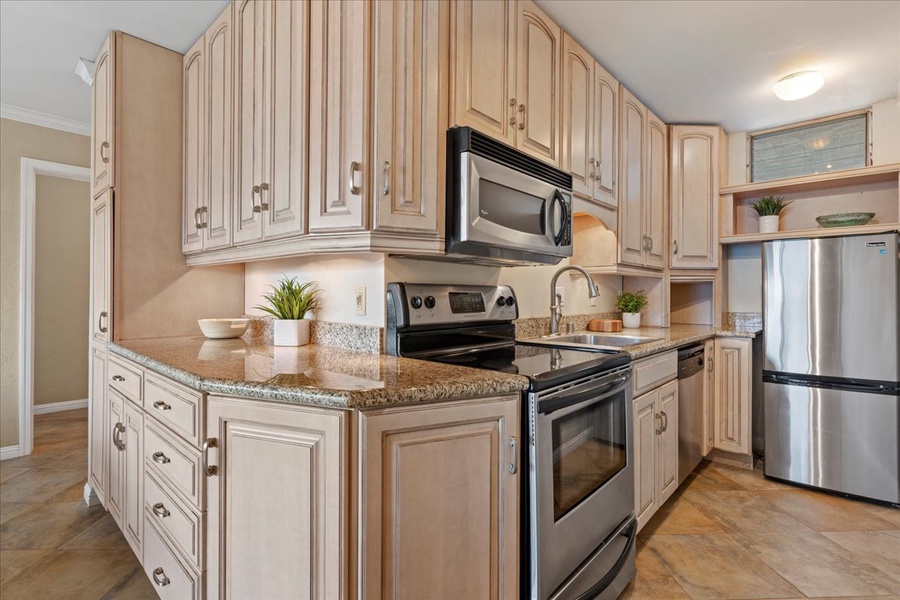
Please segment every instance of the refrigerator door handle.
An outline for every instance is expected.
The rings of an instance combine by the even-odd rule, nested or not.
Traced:
[[[894,395],[900,394],[900,387],[885,382],[869,381],[856,381],[848,379],[842,380],[830,380],[814,377],[806,377],[788,374],[781,374],[769,372],[763,372],[763,382],[786,385],[791,385],[867,393]]]

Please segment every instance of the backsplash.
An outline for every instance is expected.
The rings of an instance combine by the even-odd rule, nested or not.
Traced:
[[[521,339],[549,334],[550,316],[547,317],[521,318],[515,321],[516,334],[516,338]],[[609,312],[607,313],[597,313],[573,315],[565,315],[560,318],[559,327],[559,331],[565,331],[568,323],[574,323],[576,331],[582,331],[586,329],[589,321],[592,319],[621,319],[621,313],[617,312]]]
[[[384,334],[383,327],[310,320],[310,342],[317,345],[335,347],[364,353],[377,354],[383,353],[383,344]],[[248,315],[243,316],[250,319],[250,325],[243,337],[246,341],[260,344],[271,345],[273,341],[273,318]]]
[[[762,313],[758,312],[727,312],[725,327],[729,329],[749,330],[762,329]]]

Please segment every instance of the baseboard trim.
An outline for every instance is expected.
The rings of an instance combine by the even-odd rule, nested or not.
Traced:
[[[8,446],[0,448],[0,461],[20,457],[20,445],[15,445],[13,446]]]
[[[82,409],[87,408],[89,403],[88,399],[67,401],[45,404],[35,404],[33,407],[33,415],[59,412]]]

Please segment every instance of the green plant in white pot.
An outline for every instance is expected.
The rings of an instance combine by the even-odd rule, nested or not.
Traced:
[[[648,300],[643,290],[634,293],[623,291],[617,297],[616,302],[616,306],[622,313],[623,327],[631,329],[640,327],[641,317],[641,311],[648,305]]]
[[[751,206],[757,213],[759,217],[759,233],[770,233],[779,231],[780,217],[781,212],[792,202],[786,200],[784,196],[765,196],[757,199]]]
[[[309,343],[310,335],[310,323],[305,318],[308,313],[317,311],[320,307],[320,291],[317,282],[299,283],[295,277],[289,279],[285,275],[276,285],[272,286],[272,293],[263,294],[263,298],[267,301],[268,305],[258,305],[254,307],[275,317],[274,326],[274,346],[301,346]]]

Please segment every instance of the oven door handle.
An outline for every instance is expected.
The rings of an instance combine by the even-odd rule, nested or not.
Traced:
[[[620,387],[627,381],[627,376],[620,376],[609,383],[599,387],[592,388],[583,392],[545,400],[538,401],[538,413],[543,414],[548,414],[580,403],[593,398],[599,398],[606,395]]]
[[[612,583],[619,574],[627,561],[636,538],[636,532],[637,522],[635,519],[618,534],[627,537],[626,546],[614,565],[605,576],[582,594],[576,597],[574,600],[587,600],[595,598]]]

